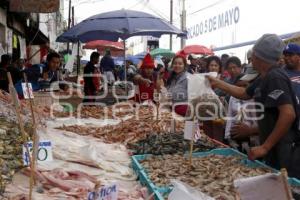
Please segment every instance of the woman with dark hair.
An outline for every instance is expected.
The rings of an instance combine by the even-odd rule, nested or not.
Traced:
[[[242,75],[242,66],[241,62],[239,58],[235,56],[231,56],[227,61],[225,66],[227,70],[230,75],[230,78],[226,80],[225,81],[231,84],[234,84]]]
[[[173,58],[171,65],[172,71],[169,78],[168,78],[166,86],[171,97],[172,103],[178,104],[179,105],[175,105],[175,112],[181,116],[185,116],[188,108],[187,101],[188,101],[187,90],[188,83],[186,69],[187,65],[187,61],[185,57],[180,55],[178,55]]]
[[[219,141],[223,142],[224,134],[224,124],[222,120],[212,120],[210,121],[204,121],[203,125],[203,129],[206,134],[210,137]],[[211,56],[207,58],[207,71],[210,72],[217,72],[218,74],[218,79],[221,79],[222,71],[222,63],[220,58],[216,56]],[[221,101],[224,102],[225,100],[226,93],[219,89],[214,89],[214,92],[219,96]]]
[[[211,56],[207,58],[207,64],[206,69],[207,67],[207,72],[216,72],[218,73],[217,78],[221,79],[222,77],[222,63],[220,58],[216,56]],[[225,97],[226,95],[222,90],[218,89],[214,89],[214,92],[220,97]]]
[[[220,58],[216,56],[211,56],[207,58],[207,65],[206,67],[208,72],[217,72],[218,74],[218,76],[220,76],[222,72],[222,63]]]

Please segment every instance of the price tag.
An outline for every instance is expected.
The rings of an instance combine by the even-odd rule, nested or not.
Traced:
[[[154,88],[153,99],[155,102],[160,102],[161,98],[161,93],[160,93],[155,89]]]
[[[117,200],[118,198],[118,186],[117,184],[113,184],[113,185],[103,187],[97,192],[89,192],[88,195],[88,200]]]
[[[52,145],[51,141],[40,141],[37,153],[37,161],[40,162],[44,162],[51,161],[53,160],[52,149]],[[23,160],[24,166],[29,166],[30,163],[29,160],[28,154],[26,150],[26,146],[24,144],[23,146]],[[29,151],[31,156],[32,156],[33,148],[33,144],[32,142],[28,142],[27,145]]]
[[[200,130],[199,128],[199,124],[197,122],[193,121],[187,121],[185,122],[184,135],[184,139],[188,140],[192,140],[192,139],[196,142],[197,140],[201,138]]]
[[[193,134],[195,130],[195,126],[194,121],[185,121],[184,134],[184,139],[188,140],[192,140],[193,138]]]
[[[29,99],[29,95],[31,99],[35,98],[34,97],[33,95],[32,84],[30,83],[28,83],[29,90],[29,94],[28,95],[28,91],[27,84],[26,83],[22,83],[22,85],[23,95],[25,99]]]

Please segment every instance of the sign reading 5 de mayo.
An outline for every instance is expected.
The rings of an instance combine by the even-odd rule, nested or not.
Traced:
[[[31,83],[28,83],[28,88],[27,89],[27,85],[26,83],[22,83],[22,87],[23,93],[24,98],[27,99],[31,98],[32,99],[34,98],[33,93],[32,87]],[[29,95],[28,93],[28,89],[29,87]]]
[[[37,153],[37,161],[40,162],[52,161],[53,160],[52,151],[52,145],[51,141],[40,141]],[[24,144],[23,147],[23,158],[24,166],[28,166],[30,164],[28,154],[26,150],[26,148]],[[27,145],[29,151],[31,156],[32,156],[33,147],[33,143],[32,142],[28,142]]]
[[[117,200],[118,196],[118,188],[117,184],[113,184],[113,185],[103,187],[98,191],[100,192],[89,192],[88,196],[88,200]]]

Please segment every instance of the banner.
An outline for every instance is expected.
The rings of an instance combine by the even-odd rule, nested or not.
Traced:
[[[20,45],[20,57],[21,59],[25,59],[26,57],[26,42],[25,38],[23,38],[20,36],[18,36],[18,38]]]
[[[13,43],[12,45],[13,39],[13,31],[11,29],[7,28],[7,36],[6,34],[7,38],[6,37],[7,52],[8,54],[12,54],[13,50],[13,45],[12,47]]]
[[[10,0],[10,5],[9,10],[12,12],[23,12],[28,13],[32,12],[37,13],[50,13],[55,12],[59,10],[59,0],[16,0]]]

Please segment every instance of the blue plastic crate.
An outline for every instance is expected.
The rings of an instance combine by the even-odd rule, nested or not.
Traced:
[[[144,170],[142,166],[142,165],[138,162],[143,160],[145,159],[149,156],[153,156],[150,154],[146,154],[142,155],[137,155],[131,156],[132,163],[132,167],[134,171],[138,173],[138,171],[143,170]]]
[[[149,192],[152,193],[154,193],[154,199],[157,200],[164,200],[163,196],[162,195],[162,194],[166,194],[161,191],[157,190],[155,186],[152,182],[148,177],[148,176],[144,171],[140,171],[138,174],[139,178],[139,180],[142,185],[147,187]]]
[[[160,187],[155,186],[152,182],[148,176],[146,171],[139,162],[150,156],[154,156],[156,155],[146,154],[144,155],[138,155],[132,156],[133,167],[135,170],[139,175],[140,180],[142,184],[146,185],[150,191],[154,191],[160,193],[162,200],[164,195],[168,195],[172,190],[172,186]],[[274,169],[262,162],[258,161],[252,161],[248,160],[248,156],[234,149],[230,148],[223,148],[219,149],[215,149],[210,151],[193,153],[193,157],[203,157],[214,154],[216,155],[231,156],[239,156],[243,158],[241,162],[245,165],[249,167],[262,167],[269,168],[273,173],[277,173],[279,171],[275,169]],[[291,186],[299,186],[300,188],[300,181],[297,179],[293,178],[289,178],[288,181]],[[189,154],[185,154],[186,157]]]
[[[289,178],[288,181],[291,186],[295,186],[300,187],[300,180],[299,180],[295,178]]]

